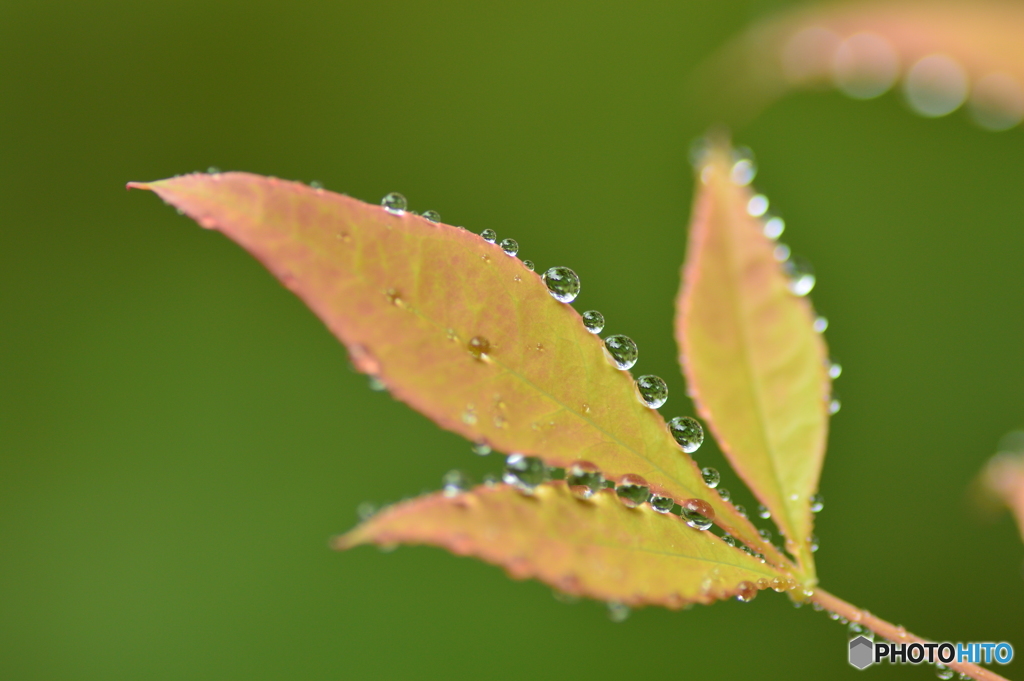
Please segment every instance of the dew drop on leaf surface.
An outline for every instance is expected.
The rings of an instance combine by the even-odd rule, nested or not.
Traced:
[[[543,274],[543,279],[551,295],[560,302],[571,303],[578,296],[581,287],[579,278],[574,271],[567,267],[557,266],[549,269]]]
[[[506,238],[501,241],[499,245],[503,252],[510,256],[516,256],[519,249],[518,243],[514,239]]]
[[[594,334],[598,334],[602,332],[605,324],[605,320],[602,314],[594,309],[581,314],[584,325],[588,332]]]
[[[548,480],[549,476],[547,469],[541,458],[514,453],[507,457],[503,477],[504,482],[527,492],[531,492],[539,485]]]
[[[691,417],[679,416],[671,419],[668,424],[671,433],[684,452],[691,454],[697,451],[703,442],[704,434],[701,424],[695,419]]]
[[[812,495],[809,499],[811,512],[816,513],[820,512],[823,508],[824,503],[822,495],[817,493]]]
[[[486,241],[490,243],[495,243],[497,236],[496,232],[491,229],[486,229],[481,232],[480,236]]]
[[[612,363],[620,370],[627,370],[631,368],[636,364],[638,357],[638,349],[634,341],[626,336],[620,334],[610,336],[605,339],[605,350]]]
[[[719,495],[722,500],[727,502],[731,500],[731,493],[727,488],[718,487],[717,491]]]
[[[639,400],[646,406],[653,409],[656,409],[664,405],[667,400],[668,394],[668,389],[664,380],[659,377],[652,375],[644,375],[636,378],[636,392]]]
[[[424,218],[430,221],[435,223],[440,222],[441,218],[438,212],[433,210],[426,210],[420,215]]]
[[[759,518],[764,519],[771,519],[771,512],[766,506],[759,504],[757,508],[757,514]]]
[[[648,484],[645,479],[638,475],[626,474],[616,487],[616,493],[622,503],[628,508],[635,508],[646,502],[650,496]]]
[[[481,336],[475,336],[467,343],[467,349],[472,356],[478,360],[483,360],[487,358],[491,349],[490,341],[486,338]]]
[[[789,279],[789,288],[792,293],[798,296],[805,296],[813,290],[816,280],[813,270],[809,262],[802,258],[798,257],[792,257],[784,261],[783,267]]]
[[[702,477],[705,483],[709,488],[714,489],[719,485],[721,478],[720,474],[715,468],[706,467],[701,470]]]
[[[462,471],[456,470],[451,470],[444,475],[442,479],[442,486],[444,495],[451,497],[468,490],[472,485],[467,477]]]
[[[674,499],[665,496],[653,495],[650,500],[650,504],[653,509],[659,513],[669,513],[675,505]]]
[[[596,465],[585,461],[576,461],[566,469],[566,483],[573,495],[581,499],[588,499],[595,493],[604,487],[604,478]]]
[[[523,264],[528,270],[533,271],[535,270],[535,266],[533,262],[530,260],[525,260],[524,259]]]
[[[395,192],[391,192],[382,199],[381,204],[387,212],[396,215],[401,215],[407,210],[408,206],[407,200],[402,194]]]

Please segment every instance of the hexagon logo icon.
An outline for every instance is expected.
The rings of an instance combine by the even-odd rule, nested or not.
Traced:
[[[873,642],[864,636],[859,636],[849,642],[849,663],[858,669],[862,670],[873,664]]]

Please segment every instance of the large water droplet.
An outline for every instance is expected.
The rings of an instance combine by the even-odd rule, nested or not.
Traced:
[[[763,504],[759,504],[757,508],[757,514],[759,518],[764,519],[771,519],[771,511],[765,506]]]
[[[566,471],[566,484],[575,497],[582,499],[587,499],[604,487],[604,478],[597,466],[592,463],[584,461],[576,461]]]
[[[676,504],[673,499],[669,497],[657,495],[651,496],[650,503],[651,507],[657,512],[665,514],[670,512]]]
[[[717,491],[719,495],[722,500],[727,502],[731,500],[731,493],[727,488],[718,487]]]
[[[599,311],[591,310],[581,314],[585,328],[592,334],[599,334],[603,329],[605,324],[605,320],[603,316]]]
[[[698,512],[689,509],[684,506],[682,510],[682,519],[691,527],[703,531],[708,530],[713,524],[712,520],[706,516]]]
[[[616,487],[616,493],[620,501],[628,508],[634,508],[646,502],[650,496],[649,488],[645,479],[640,476],[631,474],[626,474],[621,480]]]
[[[737,514],[746,519],[748,516],[746,509],[743,505],[735,504],[734,507]]]
[[[507,457],[503,477],[504,482],[516,487],[522,491],[531,492],[539,485],[548,480],[548,471],[541,458],[514,453]]]
[[[425,210],[420,216],[430,221],[436,223],[440,222],[441,218],[438,212],[433,210]]]
[[[484,229],[479,235],[486,241],[490,243],[495,243],[497,236],[496,232],[491,229]]]
[[[669,430],[676,441],[685,453],[691,454],[699,449],[704,439],[704,433],[701,425],[695,418],[684,416],[678,416],[671,419],[668,423]]]
[[[706,530],[712,526],[715,514],[713,509],[710,504],[703,500],[699,499],[688,499],[680,503],[682,517],[690,527],[701,530]]]
[[[640,401],[646,406],[653,409],[659,408],[667,401],[668,389],[664,380],[659,377],[652,375],[644,375],[636,378],[636,393]]]
[[[709,488],[714,489],[719,485],[721,478],[720,474],[715,468],[706,467],[701,470],[702,477],[705,483]]]
[[[535,270],[535,266],[532,260],[523,260],[522,262],[525,267],[530,271],[534,271]]]
[[[397,215],[401,215],[407,210],[408,206],[407,199],[401,194],[396,192],[391,192],[383,197],[381,204],[387,212]]]
[[[560,302],[571,303],[578,295],[580,291],[580,281],[575,272],[566,267],[557,266],[549,269],[543,274],[543,279],[551,295]]]
[[[516,256],[519,249],[519,244],[513,239],[507,238],[502,240],[499,246],[508,256]]]
[[[482,336],[474,336],[467,344],[467,349],[472,356],[478,360],[485,360],[488,358],[491,348],[489,340]]]
[[[813,270],[809,262],[802,258],[798,257],[791,257],[784,262],[783,268],[789,279],[789,288],[792,293],[798,296],[806,296],[814,287],[816,280]]]
[[[810,505],[810,509],[812,513],[816,513],[820,512],[823,508],[823,495],[817,493],[810,496],[809,501]]]
[[[742,581],[737,587],[736,599],[742,602],[750,602],[757,596],[758,592],[757,586],[748,581]]]
[[[766,212],[769,206],[769,200],[764,194],[757,194],[750,198],[747,205],[747,211],[750,216],[755,217],[763,216]]]
[[[607,355],[612,363],[620,370],[628,370],[634,366],[638,357],[638,349],[634,341],[626,336],[620,334],[610,336],[605,339],[605,348]]]
[[[444,495],[449,497],[454,496],[469,489],[471,485],[470,481],[462,471],[456,470],[450,470],[442,478],[443,491]]]

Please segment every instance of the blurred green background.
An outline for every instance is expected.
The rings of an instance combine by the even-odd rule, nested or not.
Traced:
[[[454,224],[514,237],[538,267],[569,264],[584,281],[578,309],[596,308],[642,347],[641,369],[667,378],[672,396],[664,414],[690,413],[670,328],[692,189],[687,146],[705,128],[683,86],[692,69],[730,36],[777,4],[767,2],[483,3],[154,2],[0,3],[0,678],[8,680],[452,678],[930,678],[930,669],[872,668],[861,676],[845,662],[845,628],[774,593],[679,613],[647,608],[614,625],[598,603],[560,604],[537,582],[512,582],[499,569],[426,547],[332,553],[327,538],[354,525],[358,503],[391,501],[437,487],[448,468],[497,472],[500,457],[476,458],[468,444],[367,385],[348,365],[345,351],[304,307],[242,250],[123,183],[220,166],[310,181],[372,202],[395,189]],[[863,104],[829,92],[793,94],[733,134],[759,156],[758,183],[787,220],[785,240],[817,266],[816,307],[832,321],[826,337],[845,369],[821,488],[827,503],[818,520],[821,583],[833,592],[928,637],[966,641],[1009,640],[1024,656],[1024,549],[1010,518],[981,523],[966,502],[966,487],[1006,431],[1024,425],[1024,215],[1021,131],[983,133],[961,112],[937,121],[912,116],[897,93]],[[713,445],[704,445],[697,460],[726,469]],[[722,483],[751,505],[733,473]]]

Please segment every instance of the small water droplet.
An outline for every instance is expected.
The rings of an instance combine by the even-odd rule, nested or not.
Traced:
[[[504,482],[526,492],[532,492],[536,487],[549,479],[548,471],[541,458],[514,453],[507,457],[503,477]]]
[[[309,184],[310,188],[319,191],[323,190],[324,186],[322,183],[316,180],[311,180]]]
[[[709,488],[714,489],[718,487],[721,477],[719,473],[715,468],[706,467],[701,470],[702,477],[705,483]]]
[[[785,262],[791,257],[791,248],[786,244],[780,243],[775,246],[773,252],[773,256],[777,262]]]
[[[802,258],[798,257],[792,257],[784,262],[783,268],[789,279],[789,288],[792,293],[798,296],[806,296],[814,287],[816,280],[813,270],[809,262]]]
[[[731,500],[731,494],[728,489],[719,487],[717,491],[719,495],[722,500],[727,502]]]
[[[703,443],[704,435],[703,429],[701,425],[696,419],[686,416],[678,416],[669,420],[667,424],[672,435],[684,452],[691,454],[698,450]]]
[[[627,474],[620,480],[615,489],[617,495],[621,503],[628,508],[635,508],[646,502],[650,496],[649,488],[645,479],[640,476],[631,474]]]
[[[737,540],[728,534],[725,534],[721,537],[724,542],[730,546],[735,548],[738,544]]]
[[[781,593],[786,590],[786,581],[779,577],[775,577],[770,581],[770,586],[775,592]]]
[[[499,246],[508,256],[516,256],[519,249],[519,244],[513,239],[507,238],[502,240]]]
[[[810,505],[810,509],[812,513],[816,513],[820,512],[823,508],[823,495],[817,493],[810,496],[809,501]]]
[[[401,292],[395,288],[389,288],[385,291],[385,295],[389,302],[393,305],[401,308],[405,306],[405,301],[403,300]]]
[[[362,521],[366,521],[373,517],[378,511],[377,505],[372,502],[364,501],[357,506],[356,511],[358,518]]]
[[[489,262],[491,260],[490,259],[489,255],[485,254],[481,254],[480,259],[485,262]]]
[[[748,581],[744,581],[739,583],[737,586],[736,600],[746,603],[754,600],[758,593],[757,587],[752,583]]]
[[[852,640],[858,637],[863,636],[870,640],[874,640],[874,632],[855,622],[850,622],[847,628],[848,639]]]
[[[763,227],[763,232],[765,236],[774,241],[778,239],[784,231],[785,227],[785,223],[783,219],[776,216],[772,216],[765,221]]]
[[[535,267],[534,263],[530,260],[523,260],[522,262],[525,267],[530,271],[534,271]]]
[[[955,674],[954,670],[950,669],[941,663],[936,663],[936,674],[937,678],[947,681],[954,678]]]
[[[626,336],[620,334],[607,337],[604,342],[605,344],[606,355],[612,363],[620,370],[628,370],[634,366],[638,357],[638,349],[634,341]]]
[[[652,375],[644,375],[637,378],[635,383],[636,391],[639,400],[646,406],[653,409],[659,408],[667,401],[668,389],[664,380],[659,377]]]
[[[495,231],[491,229],[484,229],[479,235],[486,241],[490,243],[496,243],[497,235]]]
[[[385,383],[382,380],[375,376],[370,376],[368,380],[368,387],[373,391],[378,392],[385,391],[387,387]]]
[[[395,192],[391,192],[383,197],[381,204],[387,212],[396,215],[402,215],[408,208],[408,204],[407,200],[402,194]]]
[[[472,448],[473,453],[479,456],[484,456],[488,455],[492,452],[492,448],[484,442],[480,442],[474,444]]]
[[[767,529],[759,529],[758,533],[762,540],[767,543],[770,543],[772,539],[772,533]]]
[[[451,341],[455,341],[458,342],[459,338],[456,332],[453,328],[450,327],[446,329],[446,338]]]
[[[605,320],[602,314],[595,310],[590,310],[581,314],[584,325],[588,332],[595,334],[601,333],[605,325]]]
[[[469,340],[467,347],[468,352],[476,359],[482,361],[488,359],[491,349],[491,345],[488,339],[482,336],[475,336]]]
[[[468,425],[473,425],[477,423],[478,419],[474,405],[468,403],[461,416],[461,420]]]
[[[468,478],[462,471],[456,470],[450,470],[442,477],[442,483],[444,496],[449,497],[455,496],[471,488],[471,484]]]
[[[221,173],[221,169],[215,166],[211,166],[207,168],[207,173],[213,175],[219,174]]]
[[[738,515],[746,519],[748,516],[747,512],[744,506],[737,504],[734,507]]]
[[[581,412],[584,414],[588,414],[591,412],[591,408],[589,404],[584,402],[581,406]]]
[[[834,394],[833,394],[829,402],[829,414],[833,415],[839,412],[841,408],[841,402],[839,398]]]
[[[579,278],[574,271],[566,267],[558,266],[548,269],[542,276],[550,294],[559,302],[570,303],[578,296],[581,287]]]
[[[764,194],[757,194],[750,198],[747,205],[747,211],[750,216],[755,217],[763,216],[766,212],[769,206],[769,200]]]
[[[807,541],[809,549],[812,553],[818,551],[820,544],[817,536],[813,534],[810,534]]]
[[[753,153],[748,147],[740,147],[733,151],[733,158],[734,162],[730,170],[730,178],[733,183],[740,186],[745,186],[750,184],[756,176],[757,168]]]
[[[757,508],[757,514],[759,518],[764,519],[771,519],[771,512],[765,505],[759,504]]]
[[[665,514],[670,512],[676,504],[673,499],[669,497],[657,495],[653,495],[650,500],[650,505],[656,512]]]
[[[440,222],[441,218],[438,212],[433,210],[425,210],[420,216],[430,221],[436,223]]]
[[[830,378],[834,380],[840,377],[842,373],[842,367],[837,361],[831,360],[828,366],[828,374]]]
[[[823,316],[819,316],[815,318],[813,324],[813,328],[815,332],[820,333],[824,333],[825,329],[826,331],[829,323],[827,318]]]
[[[566,483],[571,493],[579,499],[588,499],[604,487],[605,480],[597,466],[587,461],[576,461],[566,469]]]
[[[615,623],[620,623],[625,621],[629,616],[631,612],[630,607],[618,602],[607,602],[608,616],[611,621]]]

